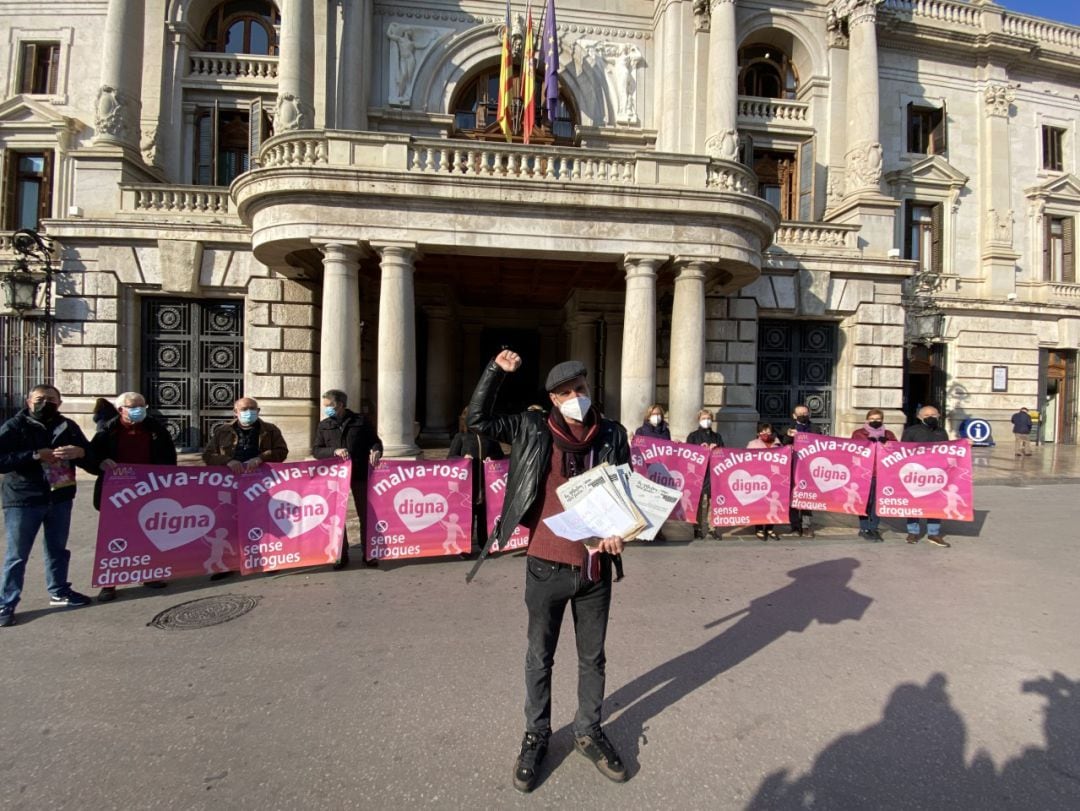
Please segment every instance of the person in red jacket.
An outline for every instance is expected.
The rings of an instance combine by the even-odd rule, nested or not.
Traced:
[[[897,441],[895,434],[884,427],[884,412],[880,409],[870,409],[866,415],[866,423],[851,434],[853,439],[883,443]],[[867,506],[867,513],[859,518],[860,536],[872,542],[880,542],[884,540],[878,528],[880,519],[875,510],[875,501],[876,480],[872,477]]]

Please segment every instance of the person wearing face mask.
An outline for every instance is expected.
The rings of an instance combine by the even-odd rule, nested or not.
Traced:
[[[125,392],[117,397],[115,403],[117,415],[100,427],[90,443],[96,463],[94,471],[97,475],[93,497],[94,508],[100,511],[102,491],[105,475],[119,464],[177,465],[177,456],[175,446],[171,437],[163,425],[148,415],[145,398],[139,392]],[[98,602],[107,602],[116,599],[116,587],[103,587],[97,596]],[[166,585],[164,581],[144,581],[142,585],[151,588],[161,588]]]
[[[94,457],[86,437],[76,423],[60,414],[61,394],[53,385],[38,385],[26,397],[26,407],[0,426],[0,471],[3,475],[2,498],[7,545],[0,588],[0,628],[15,624],[15,610],[21,598],[26,565],[39,529],[43,529],[46,582],[52,606],[77,607],[89,604],[90,599],[72,589],[68,577],[70,554],[67,549],[72,507],[76,492],[75,466],[93,471]]]
[[[884,412],[879,409],[872,409],[866,413],[866,423],[852,433],[852,438],[857,440],[884,443],[897,441],[895,434],[884,427]],[[867,514],[859,517],[860,536],[872,542],[883,542],[883,537],[878,529],[880,520],[876,513],[875,504],[876,478],[872,478],[869,491],[867,506]]]
[[[917,412],[917,422],[905,428],[901,436],[901,441],[923,443],[948,441],[948,434],[940,423],[940,413],[937,408],[931,405],[923,405]],[[941,547],[950,547],[951,545],[943,539],[941,519],[926,519],[927,539],[931,544]],[[913,544],[919,541],[922,535],[920,519],[915,518],[907,520],[907,542]]]
[[[550,369],[545,386],[553,407],[549,415],[532,411],[499,416],[493,411],[499,387],[506,375],[517,371],[523,360],[512,350],[503,350],[488,364],[471,398],[466,417],[469,429],[512,445],[503,511],[488,542],[504,546],[518,523],[529,526],[531,535],[526,561],[525,601],[528,611],[526,673],[525,733],[514,767],[512,785],[523,794],[535,788],[539,766],[546,753],[551,732],[551,679],[556,647],[567,603],[572,606],[578,655],[578,710],[572,727],[576,748],[606,777],[619,783],[627,780],[626,768],[600,726],[605,684],[605,641],[611,597],[612,570],[623,548],[623,538],[610,537],[590,542],[600,554],[590,557],[584,544],[557,537],[542,520],[564,511],[555,490],[566,481],[600,463],[629,464],[630,456],[626,430],[618,423],[604,418],[590,400],[585,365],[576,361],[565,361]]]
[[[333,457],[353,460],[350,485],[361,527],[360,533],[362,557],[365,546],[366,499],[369,465],[377,464],[383,452],[383,445],[368,417],[347,409],[347,396],[344,391],[332,389],[323,393],[321,403],[323,419],[318,425],[311,453],[315,459],[325,459]],[[333,568],[337,570],[345,568],[349,562],[349,548],[347,535],[343,537],[341,556]],[[365,566],[374,567],[378,565],[378,560],[365,561]]]
[[[254,471],[263,463],[284,462],[288,454],[288,447],[280,430],[274,425],[261,419],[259,406],[254,398],[242,397],[235,401],[233,411],[235,419],[216,428],[202,454],[204,465],[225,465],[235,474]],[[211,574],[210,580],[218,580],[231,576],[236,572],[227,571]]]
[[[763,449],[776,448],[783,444],[774,432],[772,424],[768,422],[758,422],[755,438],[749,441],[746,447],[750,449]],[[755,526],[755,536],[760,540],[780,540],[780,536],[775,532],[773,524]]]
[[[806,405],[800,403],[792,410],[792,421],[787,428],[780,436],[780,444],[789,445],[793,444],[796,436],[800,433],[820,434],[820,429],[811,423],[810,410]],[[792,534],[814,538],[814,530],[812,524],[812,511],[791,507],[789,511],[789,519]]]
[[[670,440],[671,436],[669,428],[667,424],[665,411],[660,404],[652,404],[645,412],[642,426],[636,430],[635,435]]]
[[[702,446],[708,453],[718,447],[723,447],[723,441],[721,435],[713,429],[713,414],[705,408],[698,412],[698,427],[687,436],[686,443]],[[710,494],[710,476],[706,473],[698,509],[698,522],[695,528],[694,535],[695,539],[702,539],[706,537],[706,531],[711,538],[719,539],[721,534],[719,528],[708,528]]]

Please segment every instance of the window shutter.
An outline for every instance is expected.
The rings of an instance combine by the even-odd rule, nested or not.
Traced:
[[[219,116],[219,108],[218,101],[215,99],[211,114],[210,135],[210,148],[211,174],[210,185],[219,185],[219,151],[220,147]]]
[[[1063,220],[1063,235],[1064,251],[1062,273],[1062,280],[1064,283],[1075,284],[1076,280],[1075,257],[1075,217],[1068,217]]]
[[[58,76],[60,49],[60,45],[49,45],[49,54],[46,92],[50,94],[56,94],[58,85]]]
[[[1043,214],[1043,252],[1043,281],[1053,281],[1052,254],[1052,237],[1051,233],[1052,219],[1050,216]]]
[[[53,189],[53,175],[54,153],[50,150],[43,152],[43,168],[39,202],[38,221],[39,229],[41,220],[50,219],[53,215],[52,195]]]
[[[931,268],[935,274],[943,274],[943,204],[937,204],[931,208]]]
[[[256,168],[259,164],[259,155],[264,134],[263,125],[263,119],[262,98],[256,98],[251,103],[249,110],[249,127],[248,150],[249,168]]]
[[[36,52],[37,46],[33,43],[22,43],[22,50],[21,72],[19,80],[19,93],[29,94],[33,93],[34,70],[36,62]]]
[[[807,222],[814,220],[814,194],[815,160],[814,140],[812,138],[800,145],[798,152],[798,169],[799,173],[798,206],[797,216],[800,221]]]
[[[938,155],[944,154],[947,148],[947,120],[946,109],[944,103],[940,109],[940,115],[931,133],[931,153]]]
[[[16,208],[16,192],[17,186],[16,177],[18,158],[17,153],[7,148],[3,153],[3,170],[2,174],[3,186],[3,227],[7,230],[13,230],[15,226]]]
[[[917,151],[917,144],[915,143],[914,130],[915,125],[914,114],[914,103],[908,101],[906,113],[906,128],[907,132],[906,147],[906,151],[910,153]]]

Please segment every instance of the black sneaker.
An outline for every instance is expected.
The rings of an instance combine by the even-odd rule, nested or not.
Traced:
[[[349,548],[348,544],[343,542],[339,560],[333,564],[332,569],[335,571],[339,571],[344,569],[349,566],[350,560]]]
[[[91,602],[90,598],[69,588],[55,594],[50,595],[50,605],[55,606],[78,607],[86,606]]]
[[[16,624],[14,608],[10,606],[0,607],[0,627],[6,627]]]
[[[879,530],[871,530],[872,536],[872,540],[876,542],[883,542],[884,538]]]
[[[575,748],[596,765],[597,769],[606,777],[615,782],[624,782],[628,779],[625,767],[611,743],[602,730],[590,735],[575,737]]]
[[[99,592],[97,599],[100,602],[107,602],[115,600],[117,596],[115,587],[103,587]]]
[[[212,581],[218,581],[232,577],[238,574],[234,571],[226,571],[224,572],[218,572],[211,574],[209,579]]]
[[[529,793],[534,789],[538,778],[538,770],[547,750],[547,738],[537,733],[526,732],[523,738],[520,752],[515,763],[513,778],[513,787],[521,793]]]
[[[148,581],[143,581],[142,584],[143,587],[151,589],[162,589],[167,587],[167,582],[160,580],[150,580]]]

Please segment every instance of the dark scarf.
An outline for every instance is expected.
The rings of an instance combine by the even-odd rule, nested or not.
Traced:
[[[586,470],[588,452],[599,430],[600,418],[596,407],[592,406],[582,422],[588,429],[584,438],[579,441],[573,435],[568,424],[558,408],[552,409],[547,418],[547,423],[555,444],[563,454],[562,473],[568,479],[580,474]]]

